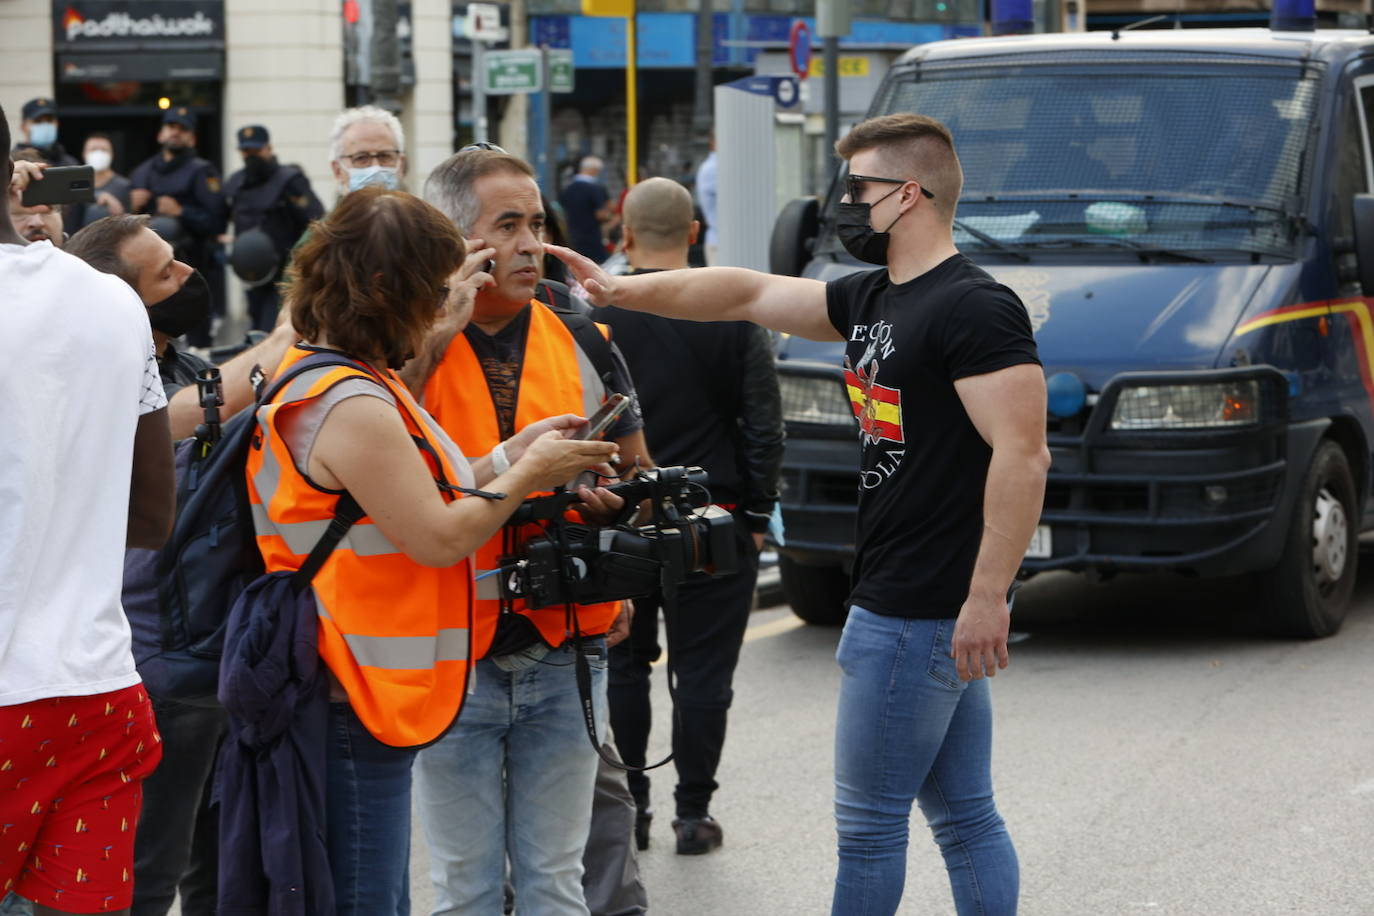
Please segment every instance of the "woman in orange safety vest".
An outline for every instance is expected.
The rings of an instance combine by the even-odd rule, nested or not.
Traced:
[[[467,685],[474,588],[471,554],[497,531],[529,492],[550,489],[611,456],[615,444],[564,438],[582,419],[571,415],[543,420],[501,444],[509,469],[496,476],[490,455],[468,461],[392,372],[419,349],[435,320],[447,306],[461,325],[470,311],[483,250],[466,257],[465,243],[449,220],[433,207],[404,192],[367,188],[347,195],[293,256],[290,319],[305,340],[287,355],[284,367],[319,351],[348,357],[352,365],[316,367],[301,374],[257,413],[258,427],[246,470],[258,544],[268,572],[298,569],[328,526],[344,493],[351,495],[364,512],[311,581],[319,611],[319,651],[332,676],[326,783],[326,838],[339,916],[401,913],[408,887],[410,768],[415,748],[440,738],[457,716]],[[495,499],[461,493],[476,487],[507,497]]]

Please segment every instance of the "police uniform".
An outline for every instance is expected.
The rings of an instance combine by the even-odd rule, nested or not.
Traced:
[[[289,253],[304,233],[309,223],[323,215],[323,206],[312,190],[309,181],[298,166],[279,164],[273,159],[262,160],[269,165],[256,169],[244,168],[231,175],[225,183],[224,192],[232,219],[237,244],[250,230],[259,229],[267,234],[276,253],[276,266],[266,274],[246,275],[235,258],[230,262],[248,286],[246,291],[253,328],[270,331],[274,324],[279,306],[278,282],[289,259]],[[243,150],[259,150],[270,143],[270,136],[265,126],[249,125],[237,131],[238,149]]]
[[[170,195],[184,210],[178,219],[183,237],[174,244],[179,258],[202,272],[211,288],[213,315],[224,316],[223,268],[219,256],[218,236],[226,229],[227,209],[218,171],[212,162],[196,156],[193,149],[169,160],[161,151],[136,167],[130,177],[132,190],[146,190],[152,193],[144,211],[156,215],[157,198]],[[163,118],[163,124],[177,123],[191,131],[196,129],[196,116],[184,105],[167,110]],[[211,343],[208,325],[188,335],[193,346],[207,346]]]
[[[22,142],[15,144],[14,150],[29,149],[35,150],[48,165],[55,166],[76,166],[81,164],[76,158],[66,151],[59,141],[54,140],[50,145],[42,148],[31,142]],[[33,121],[46,115],[58,117],[58,111],[54,101],[43,96],[26,102],[22,108],[22,120]]]

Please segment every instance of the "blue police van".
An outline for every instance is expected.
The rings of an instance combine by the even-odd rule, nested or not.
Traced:
[[[1023,564],[1022,575],[1065,569],[1098,576],[1161,571],[1198,576],[1240,576],[1238,595],[1270,631],[1293,637],[1324,637],[1341,627],[1354,585],[1360,532],[1374,525],[1370,488],[1374,438],[1374,206],[1374,35],[1353,31],[1226,29],[1040,35],[938,42],[913,48],[894,64],[869,113],[918,112],[950,126],[966,174],[954,239],[964,253],[1020,295],[1033,322],[1049,386],[1048,439],[1053,458],[1041,522]],[[786,543],[779,552],[784,592],[799,616],[813,622],[842,621],[852,555],[857,467],[854,440],[865,394],[843,382],[841,345],[783,337],[778,353],[788,431],[783,498]],[[775,225],[770,253],[774,272],[828,280],[863,268],[838,243],[831,218],[844,188],[838,176],[825,202],[804,198],[786,206]],[[941,434],[901,423],[902,436]]]

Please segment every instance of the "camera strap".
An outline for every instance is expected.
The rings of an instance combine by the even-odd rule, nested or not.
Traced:
[[[575,658],[574,662],[579,698],[589,739],[599,758],[610,767],[625,771],[646,772],[663,766],[673,760],[672,752],[656,763],[639,766],[629,765],[608,755],[603,748],[603,743],[597,735],[594,705],[592,694],[590,665],[583,650],[581,633],[574,604],[568,604],[567,609],[570,619]],[[675,675],[670,657],[668,665],[668,685],[670,696],[674,697],[674,716],[676,720]]]

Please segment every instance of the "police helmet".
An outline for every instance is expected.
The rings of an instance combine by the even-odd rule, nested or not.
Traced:
[[[249,289],[270,282],[276,274],[280,261],[276,246],[270,236],[261,229],[255,228],[238,235],[235,240],[229,262],[235,273]]]

